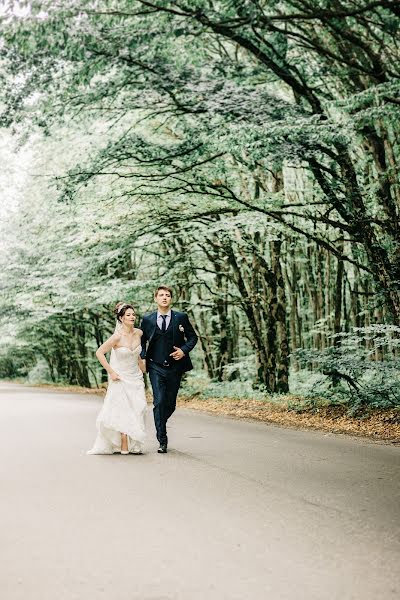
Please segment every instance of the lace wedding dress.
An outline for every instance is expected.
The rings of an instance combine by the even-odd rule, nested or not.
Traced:
[[[133,350],[127,347],[119,347],[111,350],[110,365],[120,376],[122,380],[116,381],[109,380],[109,383],[103,406],[96,420],[96,425],[98,433],[93,448],[86,454],[112,454],[121,451],[121,432],[128,435],[128,448],[131,453],[142,453],[145,436],[145,428],[144,417],[147,405],[145,395],[143,375],[138,366],[138,357],[141,347],[140,345]]]

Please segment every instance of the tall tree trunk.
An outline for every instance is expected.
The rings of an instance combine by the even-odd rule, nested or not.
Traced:
[[[335,291],[334,319],[334,333],[336,337],[334,337],[334,345],[338,347],[341,343],[340,337],[337,335],[341,333],[342,302],[343,294],[343,283],[344,265],[342,260],[338,260],[337,269]]]
[[[281,251],[282,243],[280,239],[272,242],[271,262],[277,285],[277,301],[275,314],[277,334],[278,356],[276,368],[276,392],[289,392],[289,348],[287,330],[287,314],[285,285],[281,265]]]

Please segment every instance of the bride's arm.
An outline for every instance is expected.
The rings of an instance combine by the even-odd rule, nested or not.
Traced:
[[[146,360],[144,359],[139,355],[138,358],[138,365],[142,373],[146,373]],[[143,331],[139,329],[138,328],[138,332],[141,338],[141,342],[142,341]]]
[[[96,352],[96,356],[100,363],[103,367],[108,373],[113,381],[116,381],[120,379],[120,377],[114,370],[108,362],[105,355],[108,352],[114,347],[119,340],[120,336],[118,334],[114,334],[99,347]]]

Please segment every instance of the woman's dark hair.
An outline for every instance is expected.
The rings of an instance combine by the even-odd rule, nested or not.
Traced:
[[[118,321],[121,321],[121,319],[124,315],[128,309],[132,309],[136,315],[136,312],[134,308],[131,304],[120,302],[118,303],[117,303],[114,309],[114,313],[116,316]]]

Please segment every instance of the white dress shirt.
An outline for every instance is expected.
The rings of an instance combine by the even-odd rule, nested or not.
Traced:
[[[162,315],[163,314],[158,311],[157,312],[157,324],[160,329],[162,329],[162,324],[163,322]],[[168,328],[171,318],[171,310],[169,310],[167,314],[165,315],[166,317],[166,321],[165,319],[166,325],[166,329]]]

